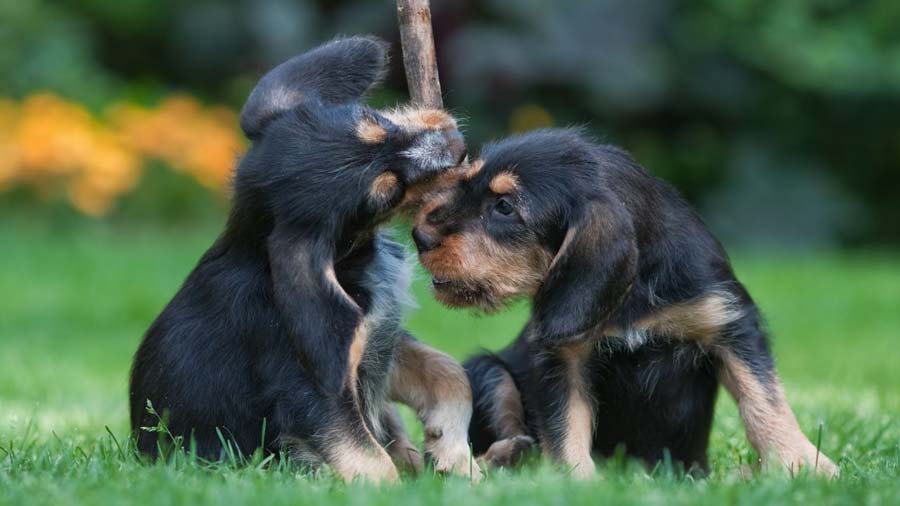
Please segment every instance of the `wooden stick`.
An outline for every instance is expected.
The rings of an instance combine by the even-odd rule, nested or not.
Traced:
[[[431,22],[431,14],[428,0],[397,0],[397,7],[404,65],[410,96],[413,103],[420,106],[439,108],[443,107]]]

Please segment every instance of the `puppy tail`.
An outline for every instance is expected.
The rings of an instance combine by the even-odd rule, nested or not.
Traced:
[[[251,139],[257,138],[268,123],[282,113],[311,98],[337,103],[341,103],[358,99],[382,80],[386,73],[388,65],[388,43],[374,36],[357,36],[336,39],[286,61],[265,74],[251,93],[241,113],[240,124],[246,136]]]

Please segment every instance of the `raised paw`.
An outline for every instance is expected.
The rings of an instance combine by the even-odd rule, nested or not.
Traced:
[[[519,435],[511,438],[500,440],[493,443],[485,454],[481,456],[478,460],[488,466],[495,467],[512,467],[518,464],[525,455],[533,449],[535,442],[532,437],[525,435]]]

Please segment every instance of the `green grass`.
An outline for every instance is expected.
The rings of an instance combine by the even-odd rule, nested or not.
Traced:
[[[712,476],[703,480],[684,479],[664,467],[651,472],[617,458],[599,465],[601,479],[577,484],[549,465],[537,462],[518,472],[494,472],[480,485],[430,475],[384,489],[362,484],[344,485],[327,476],[311,477],[290,465],[262,466],[203,465],[183,461],[143,466],[128,453],[126,379],[131,357],[141,335],[218,232],[216,227],[167,228],[77,223],[62,227],[6,217],[0,224],[0,504],[125,504],[224,503],[396,505],[431,504],[693,504],[846,503],[887,504],[900,502],[900,353],[897,348],[900,329],[900,255],[888,253],[736,256],[736,270],[766,313],[774,336],[779,368],[802,427],[815,439],[818,426],[823,423],[822,448],[842,466],[842,477],[833,483],[805,475],[791,481],[774,474],[743,478],[740,464],[754,460],[732,402],[723,395],[719,403],[711,445]],[[409,327],[420,338],[461,358],[481,347],[498,348],[513,338],[525,316],[524,306],[496,316],[479,317],[438,307],[428,296],[422,274],[414,287],[421,307],[409,317]],[[418,439],[422,431],[409,419]]]

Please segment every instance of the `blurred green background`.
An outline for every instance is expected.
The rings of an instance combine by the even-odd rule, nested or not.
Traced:
[[[433,21],[446,105],[468,121],[467,136],[473,148],[490,139],[539,126],[586,124],[598,138],[631,149],[642,163],[678,186],[730,244],[800,248],[896,244],[900,237],[900,70],[900,4],[893,0],[799,0],[787,2],[756,2],[741,0],[660,1],[652,0],[560,1],[434,1]],[[114,190],[67,179],[69,198],[95,214],[115,215],[121,199],[142,200],[133,194],[157,191],[136,214],[175,213],[180,221],[199,211],[195,195],[168,195],[180,182],[153,182],[155,161],[207,175],[208,187],[225,182],[231,158],[243,149],[239,136],[196,149],[216,159],[199,169],[134,140],[153,128],[121,112],[123,106],[159,113],[173,95],[202,103],[169,122],[169,129],[182,130],[217,105],[236,111],[263,70],[336,34],[375,33],[393,42],[394,68],[385,88],[373,97],[373,104],[394,104],[406,96],[392,1],[212,0],[19,0],[0,2],[0,92],[22,116],[41,116],[49,107],[24,107],[23,100],[46,91],[87,109],[102,130],[126,138],[123,150],[137,153],[137,169],[116,177],[129,179]],[[9,167],[17,151],[66,148],[42,145],[28,137],[0,140],[4,161],[0,162],[0,188],[25,189],[52,201],[55,188],[28,171],[61,172],[49,161],[22,154],[24,167]],[[0,107],[0,125],[11,131],[18,122]],[[190,139],[180,139],[183,151],[195,147]],[[93,150],[103,150],[106,143],[94,140]],[[198,127],[194,141],[211,129]]]
[[[554,502],[594,503],[599,494],[635,503],[896,502],[900,469],[900,351],[900,48],[900,2],[885,0],[540,1],[536,0],[434,1],[432,11],[445,104],[464,120],[471,152],[488,140],[542,126],[584,124],[600,140],[625,146],[652,172],[672,182],[700,211],[734,256],[736,269],[770,320],[780,370],[802,426],[812,438],[823,422],[822,448],[844,469],[840,483],[768,480],[748,483],[738,476],[742,464],[753,460],[733,404],[722,396],[711,446],[713,476],[704,482],[648,480],[642,470],[618,472],[615,462],[602,469],[607,480],[596,488],[569,485],[563,477],[542,470],[506,477],[474,490],[435,479],[392,492],[360,496],[329,484],[308,486],[298,498],[294,473],[157,466],[149,471],[119,451],[107,429],[123,443],[127,435],[126,377],[139,338],[222,227],[228,206],[228,182],[236,159],[246,147],[235,116],[254,82],[268,67],[338,34],[373,33],[393,42],[393,72],[370,103],[391,106],[406,99],[393,1],[0,0],[0,503],[124,503],[235,502],[377,504],[457,503],[469,499],[517,505]],[[421,307],[409,315],[409,327],[424,340],[462,359],[482,347],[496,349],[513,339],[528,311],[524,304],[498,316],[482,317],[439,307],[429,296],[427,278],[421,272],[413,287]],[[409,235],[401,222],[396,235]]]

